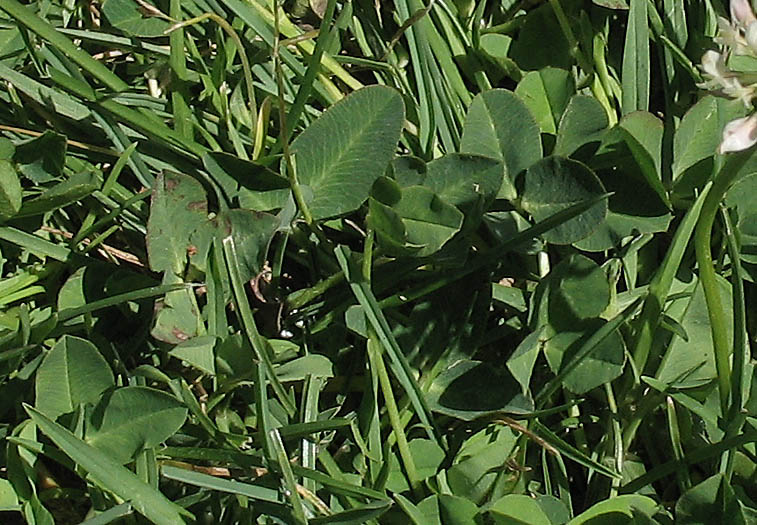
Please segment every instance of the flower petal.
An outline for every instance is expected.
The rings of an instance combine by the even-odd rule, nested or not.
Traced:
[[[714,78],[718,78],[724,76],[725,72],[725,65],[723,57],[721,54],[713,50],[708,50],[703,54],[701,61],[703,71]]]
[[[757,20],[753,11],[749,0],[731,0],[730,5],[731,20],[737,23],[744,29]]]
[[[742,151],[749,148],[757,143],[757,113],[753,115],[733,120],[726,125],[723,131],[723,138],[721,143],[718,148],[718,153],[723,154],[730,152]]]

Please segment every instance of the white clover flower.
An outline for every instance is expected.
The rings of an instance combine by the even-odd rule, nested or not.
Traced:
[[[701,60],[701,67],[706,77],[710,77],[708,83],[714,82],[716,85],[721,86],[725,85],[727,81],[725,77],[728,75],[728,70],[725,63],[724,55],[713,50],[708,50],[703,56]]]
[[[700,66],[703,72],[704,82],[697,85],[701,88],[716,91],[730,98],[741,101],[748,109],[757,95],[757,76],[754,71],[734,71],[728,68],[728,58],[733,55],[747,55],[757,58],[757,17],[749,0],[730,0],[730,21],[723,18],[718,18],[718,33],[714,41],[721,46],[721,51],[709,50],[703,55]],[[721,143],[717,149],[720,154],[745,150],[757,144],[757,113],[750,116],[737,119],[727,124],[724,129]]]
[[[730,152],[742,151],[751,147],[757,143],[757,113],[750,116],[741,118],[729,122],[725,127],[723,131],[723,139],[718,149],[718,153],[723,154]]]
[[[729,54],[738,55],[752,55],[756,53],[749,44],[745,36],[745,30],[741,28],[738,24],[734,24],[719,16],[718,21],[718,32],[714,40],[715,43],[729,50]]]
[[[721,91],[725,95],[732,98],[741,100],[748,107],[755,95],[754,87],[750,86],[743,86],[738,77],[727,68],[724,55],[713,50],[709,50],[703,56],[701,62],[701,68],[704,74],[705,82],[698,84],[698,87],[710,90]]]
[[[730,79],[728,84],[723,86],[722,90],[724,94],[734,99],[739,100],[744,104],[746,108],[751,108],[752,100],[755,96],[755,85],[748,85],[746,86],[742,85],[739,79],[734,77]]]
[[[745,32],[745,38],[747,43],[749,47],[752,52],[757,53],[757,21],[750,23]]]

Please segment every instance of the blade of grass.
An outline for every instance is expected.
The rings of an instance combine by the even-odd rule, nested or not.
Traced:
[[[157,451],[157,456],[179,459],[188,459],[223,463],[236,466],[247,469],[256,468],[262,468],[263,460],[259,454],[257,456],[236,450],[216,448],[188,447],[181,447],[167,446]]]
[[[649,29],[647,9],[647,0],[630,0],[630,9],[628,15],[628,22],[625,40],[622,69],[622,111],[624,115],[634,111],[647,111],[649,106],[650,61],[649,48]]]
[[[676,231],[670,246],[660,266],[652,280],[639,317],[637,333],[633,354],[634,363],[640,374],[644,373],[656,330],[662,318],[662,312],[675,276],[678,271],[686,249],[700,215],[705,200],[712,186],[708,184],[688,211]]]
[[[721,202],[741,169],[754,152],[750,150],[728,155],[721,169],[715,177],[711,190],[705,199],[695,232],[695,249],[700,281],[703,286],[711,328],[722,411],[724,415],[729,413],[729,400],[731,391],[730,346],[727,327],[728,322],[724,312],[711,251],[711,238],[714,221]]]
[[[261,4],[257,2],[246,3],[239,0],[223,0],[224,5],[237,16],[259,36],[270,50],[274,45],[274,13],[269,11]],[[332,82],[324,77],[320,77],[319,82],[315,84],[315,89],[325,101],[331,104],[342,98],[343,94]],[[302,78],[305,73],[305,69],[300,61],[287,48],[281,48],[280,53],[282,60],[292,71],[297,77]],[[288,31],[284,29],[285,36],[290,38],[297,35]],[[355,88],[363,86],[359,82]],[[344,70],[339,65],[339,69]]]
[[[579,450],[562,439],[544,425],[537,420],[532,421],[533,428],[533,432],[540,438],[562,455],[589,469],[612,479],[620,477],[620,474],[592,459]]]
[[[473,259],[462,269],[450,272],[443,279],[437,279],[383,299],[378,303],[380,307],[385,308],[397,307],[430,293],[486,267],[495,266],[506,253],[521,244],[537,237],[563,223],[579,215],[601,201],[608,198],[609,194],[602,196],[573,205],[552,215],[546,219],[514,235],[510,238],[494,247],[490,248]]]
[[[56,112],[64,116],[77,120],[85,118],[90,114],[90,110],[87,106],[72,98],[68,95],[38,82],[29,77],[10,68],[3,64],[0,64],[0,76],[11,83],[13,87],[28,97],[41,106],[52,106]]]
[[[83,522],[79,525],[106,525],[115,521],[121,518],[124,518],[133,514],[133,507],[128,501],[119,505],[113,507],[99,514],[98,515]]]
[[[417,382],[414,378],[409,364],[395,339],[386,319],[368,284],[361,280],[361,272],[359,268],[353,269],[349,252],[344,246],[337,246],[334,252],[356,298],[362,307],[367,319],[372,326],[390,360],[393,373],[409,397],[414,408],[429,438],[438,444],[437,432],[428,406]]]
[[[208,435],[211,439],[219,443],[224,443],[224,437],[215,424],[201,407],[195,396],[191,391],[185,380],[176,378],[169,383],[176,396],[182,400],[189,410],[192,415],[200,426]]]
[[[666,397],[666,415],[668,426],[668,430],[674,457],[677,461],[681,462],[685,456],[683,448],[676,410],[675,403],[671,397]],[[688,469],[684,467],[677,470],[676,475],[680,486],[681,494],[691,487],[691,481]]]
[[[745,275],[741,263],[740,245],[738,241],[737,233],[727,210],[721,208],[721,214],[725,227],[725,234],[731,266],[731,276],[733,295],[733,313],[734,321],[733,360],[731,417],[735,417],[743,409],[744,399],[744,390],[748,380],[747,374],[748,370],[747,366],[749,355],[745,290],[744,285]]]
[[[327,487],[333,492],[349,496],[368,498],[386,501],[388,499],[385,493],[338,479],[338,478],[331,474],[326,474],[316,470],[310,469],[294,464],[292,466],[293,473],[298,476],[310,478],[318,483]]]
[[[429,76],[425,61],[425,54],[423,50],[427,44],[423,35],[418,32],[415,27],[410,26],[405,33],[410,60],[409,64],[413,71],[416,87],[414,91],[417,95],[418,135],[421,150],[418,154],[426,158],[431,158],[435,135],[435,124],[431,106],[431,90],[432,80]],[[395,4],[399,20],[404,22],[412,18],[414,14],[410,7],[409,0],[398,0]]]
[[[549,397],[561,387],[563,379],[588,357],[604,339],[620,328],[620,326],[635,314],[642,302],[642,298],[639,298],[591,335],[576,353],[570,361],[561,367],[556,376],[547,382],[542,388],[535,398],[536,405],[540,406],[549,399]]]
[[[135,510],[158,525],[176,525],[185,523],[184,517],[194,518],[189,512],[167,499],[163,494],[141,481],[130,471],[113,460],[109,456],[78,438],[69,431],[29,405],[24,404],[24,409],[43,433],[47,435],[64,453],[96,479],[106,489],[126,501],[130,502]]]
[[[336,513],[326,516],[314,518],[309,521],[314,525],[341,524],[339,523],[350,525],[354,524],[375,523],[372,519],[380,516],[386,512],[391,506],[391,501],[385,500],[378,500],[347,510]]]
[[[172,70],[171,93],[171,105],[173,110],[174,130],[186,139],[193,140],[192,114],[189,105],[189,91],[186,79],[188,74],[184,41],[184,28],[176,28],[169,34],[170,52],[169,62]],[[181,0],[170,0],[169,15],[173,20],[182,20]]]
[[[101,31],[61,27],[56,27],[57,31],[74,39],[99,43],[106,47],[112,47],[122,49],[127,49],[137,51],[143,51],[162,56],[170,56],[170,50],[164,46],[151,43],[143,40],[111,34]]]
[[[178,290],[187,288],[187,285],[183,283],[160,285],[124,293],[115,295],[91,302],[79,307],[63,309],[58,314],[58,318],[61,323],[77,317],[80,315],[93,312],[102,309],[132,301],[165,295],[167,293]]]
[[[393,433],[397,443],[402,462],[411,490],[416,496],[420,495],[420,481],[413,456],[409,448],[407,437],[405,433],[404,426],[401,421],[396,401],[393,394],[392,387],[384,362],[380,344],[377,340],[376,332],[373,327],[369,327],[369,335],[367,343],[367,350],[370,366],[376,370]]]
[[[258,360],[264,367],[268,381],[271,385],[277,397],[289,415],[294,415],[296,409],[281,383],[278,379],[273,368],[272,359],[272,351],[269,344],[259,332],[250,308],[239,271],[239,263],[234,241],[230,236],[223,240],[223,247],[229,279],[233,290],[237,311],[247,336]]]
[[[287,128],[280,136],[279,142],[271,153],[275,154],[283,149],[283,141],[289,141],[304,109],[306,103],[310,100],[314,80],[321,68],[321,59],[325,50],[331,43],[334,33],[331,22],[334,16],[336,4],[336,0],[328,0],[316,41],[314,50],[308,61],[308,65],[294,101],[291,106],[286,118]]]
[[[0,239],[15,244],[41,258],[48,257],[63,262],[68,261],[73,254],[71,250],[63,246],[49,242],[37,236],[12,227],[4,226],[0,228]]]
[[[746,313],[746,302],[744,286],[745,274],[741,265],[741,257],[737,235],[730,217],[728,210],[720,209],[724,224],[729,256],[731,261],[731,281],[733,293],[733,317],[734,321],[733,334],[733,348],[731,396],[731,405],[728,420],[733,422],[737,421],[744,405],[744,390],[749,380],[747,364],[750,356],[748,340],[748,331]],[[730,450],[726,457],[722,458],[721,462],[727,466],[726,473],[729,480],[733,473],[734,463],[734,454]],[[741,431],[741,425],[728,425],[726,438],[738,435]]]
[[[302,423],[297,426],[307,430],[300,441],[300,456],[303,467],[314,469],[316,465],[317,457],[317,452],[318,430],[308,431],[317,424],[319,395],[324,382],[323,378],[308,375],[305,381],[301,412],[302,416]],[[302,482],[309,491],[313,492],[317,491],[315,485],[311,480],[307,479]],[[344,424],[349,425],[349,420],[343,419]],[[327,420],[322,423],[328,423]]]
[[[234,480],[224,479],[199,472],[168,465],[161,466],[161,475],[166,478],[183,483],[211,490],[240,495],[248,497],[256,501],[263,501],[280,505],[284,507],[281,501],[279,491],[271,488],[259,485],[254,485]]]
[[[151,196],[151,191],[147,190],[136,194],[104,216],[97,220],[85,229],[83,224],[80,230],[72,240],[72,244],[78,244],[87,237],[98,230],[103,226],[107,225],[120,215],[126,210],[132,207],[136,203],[146,199]]]
[[[111,170],[100,191],[104,198],[108,196],[117,182],[118,178],[129,159],[136,148],[137,143],[131,143],[127,149],[120,155],[116,163]],[[96,219],[96,214],[94,210],[90,209],[85,219],[83,220],[78,232],[74,236],[71,244],[76,244],[83,239],[82,232],[90,228],[94,223]]]
[[[268,431],[269,439],[274,457],[274,462],[283,479],[284,493],[291,505],[294,522],[298,524],[302,524],[306,525],[308,522],[294,475],[280,433],[274,428]]]
[[[626,494],[633,493],[646,486],[674,473],[681,468],[686,468],[707,461],[720,455],[729,450],[734,450],[746,444],[757,441],[757,430],[749,430],[731,438],[690,451],[680,460],[670,460],[650,470],[621,487],[620,494]]]
[[[49,42],[79,65],[83,70],[101,82],[112,91],[124,91],[128,89],[128,85],[105,66],[87,53],[76,46],[54,27],[44,20],[35,15],[28,7],[21,4],[15,0],[0,0],[0,8],[13,18],[43,39]]]

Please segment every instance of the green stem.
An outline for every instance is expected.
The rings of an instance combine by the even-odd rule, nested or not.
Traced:
[[[711,246],[712,227],[721,202],[741,168],[751,156],[752,151],[736,153],[728,157],[719,173],[715,177],[712,188],[704,202],[695,233],[695,248],[700,280],[704,290],[710,322],[723,418],[727,415],[729,398],[731,387],[731,373],[729,360],[730,348],[728,337],[728,322],[725,315],[712,257]]]
[[[373,328],[369,326],[368,353],[370,365],[376,370],[394,435],[397,440],[398,448],[411,489],[417,496],[420,488],[420,481],[404,430],[404,426],[400,417],[396,401],[394,397],[391,384],[381,351],[381,345]]]
[[[171,33],[179,29],[210,19],[216,23],[227,33],[237,46],[242,64],[246,90],[248,97],[248,109],[250,113],[251,122],[255,123],[257,119],[257,109],[250,64],[242,42],[238,34],[228,22],[214,13],[205,13],[192,19],[177,23],[164,32],[167,34]],[[251,128],[251,141],[255,145],[255,125],[253,124]]]
[[[638,329],[633,351],[633,360],[640,375],[644,374],[654,340],[654,336],[660,322],[662,311],[688,245],[700,216],[703,205],[711,190],[711,184],[708,184],[686,214],[677,229],[661,265],[650,283],[649,288],[639,320],[640,328]]]
[[[734,419],[743,408],[743,395],[742,391],[745,379],[746,365],[748,361],[747,334],[747,325],[745,305],[745,293],[743,279],[743,271],[741,265],[739,243],[730,217],[727,210],[723,210],[722,215],[727,234],[728,253],[731,261],[732,275],[734,323],[734,331],[733,346],[734,350],[732,387],[733,391],[733,400],[730,419]]]
[[[581,50],[580,45],[571,27],[567,17],[561,5],[559,0],[548,0],[551,6],[557,19],[564,36],[568,42],[571,52],[578,64],[587,74],[593,74],[593,69],[591,63],[585,56]]]
[[[730,424],[726,431],[726,438],[735,436],[742,432],[744,420],[742,412],[744,402],[743,393],[747,370],[746,365],[748,358],[747,331],[743,277],[740,259],[740,247],[727,209],[721,211],[726,231],[726,237],[729,256],[731,260],[731,273],[733,296],[733,315],[734,319],[733,336],[733,345],[734,351],[731,389],[732,391],[730,413],[726,416]],[[725,467],[726,475],[729,480],[733,473],[735,451],[729,450],[721,460]]]
[[[291,155],[287,133],[287,115],[285,110],[283,73],[280,56],[280,25],[278,4],[275,8],[273,57],[275,74],[277,84],[280,125],[280,140],[282,147],[284,160],[286,164],[288,177],[292,193],[295,201],[307,225],[314,229],[314,220],[305,199],[297,180],[295,159]],[[315,233],[320,233],[317,229]]]
[[[374,241],[374,233],[372,229],[369,229],[367,233],[364,245],[362,272],[363,279],[367,282],[371,282],[371,276]]]
[[[321,69],[322,57],[326,48],[331,44],[333,34],[336,28],[328,29],[334,16],[336,4],[335,0],[328,0],[316,41],[315,47],[309,61],[307,69],[291,107],[287,118],[288,126],[281,135],[281,142],[275,150],[280,150],[284,142],[289,141],[298,122],[311,95],[313,82]],[[275,24],[277,35],[280,28],[279,12],[277,7]]]
[[[613,458],[615,465],[616,472],[622,473],[625,454],[623,444],[622,433],[620,423],[620,418],[615,397],[611,383],[608,382],[604,385],[608,403],[608,407],[610,411],[611,424],[613,437]],[[618,478],[613,478],[610,492],[610,497],[614,497],[618,495],[618,490],[622,480]]]

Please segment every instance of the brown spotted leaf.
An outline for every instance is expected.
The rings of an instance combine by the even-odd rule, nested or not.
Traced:
[[[193,231],[207,219],[207,203],[205,190],[197,180],[187,175],[165,171],[158,176],[153,187],[150,214],[147,227],[147,249],[150,268],[155,271],[171,271],[179,276],[185,267],[190,246],[190,237]]]
[[[202,322],[194,293],[191,289],[186,288],[167,293],[164,297],[155,302],[155,314],[151,334],[155,339],[172,344],[178,344],[197,336]],[[181,282],[181,278],[166,273],[163,284],[171,284]]]

